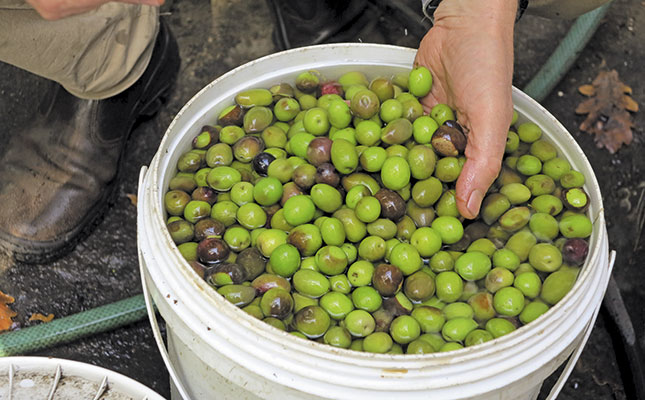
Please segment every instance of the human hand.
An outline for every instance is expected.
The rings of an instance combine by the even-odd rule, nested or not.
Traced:
[[[57,20],[69,16],[79,14],[93,10],[104,4],[113,0],[26,0],[44,19],[51,20]],[[115,0],[124,3],[150,5],[153,6],[159,6],[163,4],[165,0]]]
[[[467,159],[456,185],[457,206],[462,216],[471,219],[477,217],[483,197],[499,173],[508,131],[512,117],[513,33],[517,2],[506,0],[444,0],[434,13],[435,23],[420,43],[414,64],[426,66],[433,74],[433,86],[431,92],[421,100],[427,112],[438,103],[445,103],[455,110],[458,121],[468,131],[468,141],[465,152]]]

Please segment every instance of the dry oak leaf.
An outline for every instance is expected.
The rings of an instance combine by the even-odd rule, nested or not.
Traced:
[[[575,111],[578,114],[587,114],[586,118],[580,125],[580,130],[595,135],[595,142],[599,148],[605,147],[612,154],[619,150],[622,145],[628,145],[632,142],[633,136],[632,130],[633,124],[629,111],[634,112],[638,111],[638,105],[630,96],[632,89],[620,81],[617,71],[603,68],[594,80],[591,85],[583,85],[578,88],[580,93],[590,98],[579,104]]]
[[[12,303],[16,300],[12,297],[0,291],[0,332],[8,330],[11,328],[13,322],[12,318],[18,314],[9,308],[8,304]]]
[[[55,315],[51,313],[46,316],[40,313],[34,313],[29,317],[29,321],[36,321],[49,322],[53,320]]]
[[[128,193],[127,192],[126,196],[130,201],[132,205],[134,205],[136,208],[138,200],[137,195]]]

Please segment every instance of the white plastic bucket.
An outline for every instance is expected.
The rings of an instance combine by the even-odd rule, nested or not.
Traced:
[[[521,119],[535,121],[575,169],[585,174],[594,224],[588,260],[573,289],[548,312],[533,322],[507,335],[484,344],[452,352],[413,356],[369,354],[333,348],[295,337],[259,321],[229,303],[199,277],[183,259],[166,230],[163,197],[179,156],[190,148],[191,139],[204,124],[214,124],[219,111],[232,102],[235,94],[244,88],[265,87],[284,81],[293,81],[298,72],[316,70],[329,77],[336,77],[345,72],[359,69],[371,77],[410,70],[416,50],[392,46],[369,44],[333,44],[296,49],[264,57],[233,70],[212,82],[188,102],[171,123],[149,168],[142,168],[139,187],[138,241],[144,291],[150,294],[166,323],[169,349],[167,355],[152,312],[151,321],[172,378],[185,397],[235,399],[392,399],[535,399],[544,380],[576,350],[551,396],[557,395],[581,351],[592,328],[606,288],[613,263],[610,259],[600,190],[591,167],[582,151],[562,125],[542,107],[516,88],[512,98]]]
[[[163,400],[162,396],[138,382],[118,373],[93,365],[64,359],[41,357],[5,357],[0,359],[0,399],[19,400],[48,399],[97,399],[128,400],[132,399],[143,400]]]

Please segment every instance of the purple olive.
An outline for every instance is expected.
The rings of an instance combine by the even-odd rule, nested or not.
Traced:
[[[373,196],[378,199],[381,206],[381,217],[397,222],[406,212],[406,204],[402,197],[397,193],[388,189],[382,188]]]
[[[211,264],[225,260],[228,256],[230,252],[228,245],[221,239],[213,237],[208,237],[199,242],[197,249],[197,253],[200,261],[206,264]]]
[[[313,165],[317,167],[324,163],[329,163],[331,159],[331,152],[332,140],[327,137],[317,137],[310,142],[307,148],[306,156],[308,161]]]
[[[333,187],[337,187],[340,182],[340,176],[336,171],[334,166],[330,163],[323,163],[317,167],[317,171],[315,177],[316,183],[324,183],[329,185]]]
[[[395,295],[401,288],[403,283],[403,275],[400,269],[396,266],[389,264],[382,263],[375,268],[372,279],[372,285],[382,296],[387,297]]]
[[[579,238],[571,238],[567,239],[562,248],[562,252],[563,262],[574,265],[579,265],[583,264],[586,259],[588,253],[589,247],[588,243],[586,240]]]

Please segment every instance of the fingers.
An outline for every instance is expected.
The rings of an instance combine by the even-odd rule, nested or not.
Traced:
[[[501,168],[501,163],[504,151],[510,117],[502,116],[494,116],[488,119],[486,124],[477,124],[473,121],[472,129],[469,136],[466,151],[467,160],[462,169],[456,185],[457,208],[463,217],[473,219],[478,215],[482,201],[487,191],[498,175]]]

